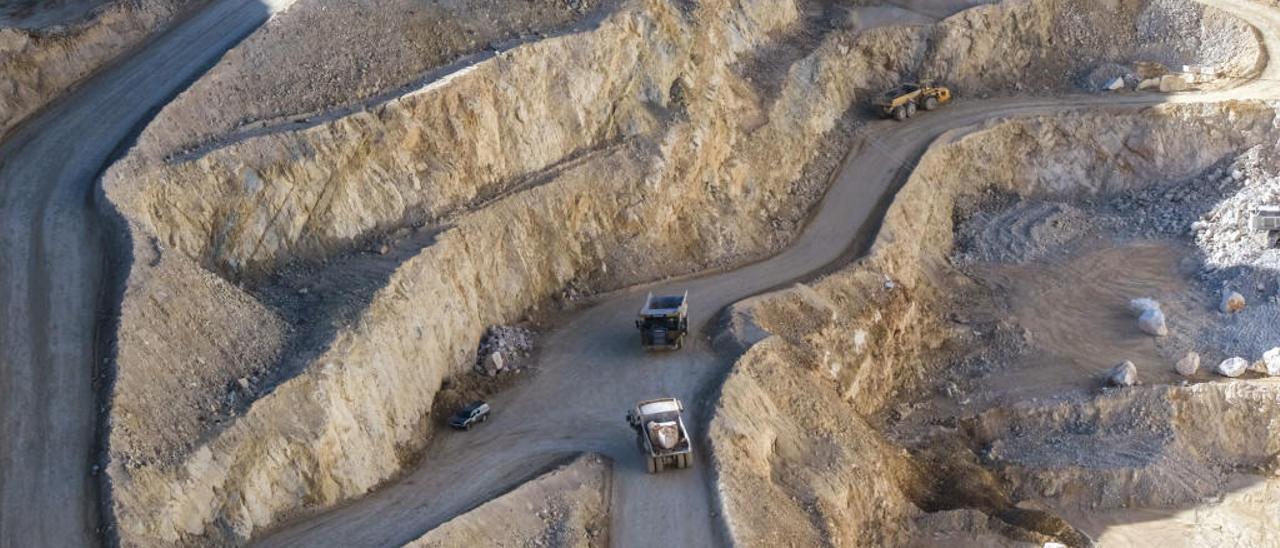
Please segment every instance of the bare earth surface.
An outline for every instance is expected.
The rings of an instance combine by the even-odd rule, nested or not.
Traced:
[[[266,19],[273,8],[258,0],[231,0],[216,4],[161,36],[128,61],[93,79],[62,103],[31,122],[0,146],[0,309],[5,311],[0,324],[0,368],[2,412],[0,455],[0,546],[80,546],[96,544],[98,490],[94,474],[99,375],[96,363],[100,305],[111,292],[105,278],[103,223],[95,208],[95,181],[118,146],[152,113],[221,53]]]
[[[861,231],[876,225],[876,200],[892,191],[928,144],[944,131],[998,117],[1110,105],[1139,106],[1172,100],[1167,96],[1142,94],[1113,97],[1019,98],[960,103],[906,125],[880,121],[867,128],[803,235],[781,255],[734,271],[617,292],[568,317],[547,338],[536,376],[493,399],[494,419],[473,433],[441,436],[423,460],[431,463],[361,500],[296,523],[262,539],[263,545],[388,545],[408,542],[532,477],[571,453],[598,452],[613,460],[610,541],[617,545],[711,546],[722,543],[717,504],[705,452],[692,470],[647,476],[622,415],[630,401],[661,395],[681,397],[693,411],[693,436],[705,431],[705,411],[729,363],[704,338],[712,315],[737,300],[806,276],[843,258]],[[94,458],[96,409],[95,342],[105,272],[101,222],[93,206],[94,180],[120,142],[201,68],[278,8],[252,0],[220,1],[163,36],[129,60],[97,78],[7,141],[0,150],[0,305],[5,312],[0,328],[0,378],[4,378],[0,459],[0,546],[56,546],[94,544],[96,489],[90,471]],[[690,290],[696,337],[681,353],[646,355],[639,348],[629,320],[647,290]],[[1280,14],[1244,0],[1206,1],[1260,27],[1269,51],[1280,51]],[[1272,64],[1258,82],[1228,92],[1177,96],[1179,102],[1275,97],[1280,66]],[[1246,504],[1252,491],[1239,492]]]

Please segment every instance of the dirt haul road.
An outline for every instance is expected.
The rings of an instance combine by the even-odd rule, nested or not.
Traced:
[[[169,30],[31,120],[0,146],[0,312],[0,499],[0,546],[84,546],[98,543],[97,490],[92,473],[97,423],[96,339],[100,321],[114,305],[102,298],[106,292],[103,223],[96,209],[95,182],[117,148],[155,111],[222,54],[284,4],[270,5],[263,0],[218,1]]]
[[[1270,64],[1258,80],[1228,91],[1177,95],[1142,94],[963,101],[904,123],[889,121],[873,123],[861,136],[803,234],[781,254],[734,271],[625,290],[599,297],[598,303],[568,318],[568,323],[549,334],[535,376],[492,399],[494,414],[490,422],[467,434],[443,434],[428,450],[422,467],[361,500],[287,526],[258,542],[266,546],[304,546],[326,544],[349,546],[392,546],[406,542],[531,477],[566,453],[596,451],[615,459],[610,538],[614,546],[707,546],[725,543],[704,441],[693,469],[648,476],[623,415],[631,403],[647,397],[679,396],[693,412],[692,433],[699,442],[709,404],[732,358],[715,354],[707,340],[708,320],[723,307],[759,292],[810,276],[837,261],[846,260],[860,234],[879,225],[877,203],[891,195],[926,148],[944,132],[995,118],[1089,108],[1132,108],[1167,102],[1199,102],[1279,97],[1280,66]],[[692,342],[679,352],[645,354],[631,322],[647,291],[676,293],[685,289],[690,291]],[[1245,0],[1205,0],[1207,4],[1236,15],[1261,29],[1267,51],[1280,52],[1280,12]]]

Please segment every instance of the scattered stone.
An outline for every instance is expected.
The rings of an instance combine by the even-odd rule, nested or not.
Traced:
[[[1109,91],[1115,91],[1124,88],[1125,82],[1123,77],[1116,77],[1107,84],[1106,83],[1105,89]]]
[[[1138,326],[1143,332],[1153,336],[1166,336],[1168,331],[1164,314],[1159,308],[1152,308],[1142,313],[1138,321]]]
[[[1238,312],[1244,309],[1246,305],[1245,299],[1240,293],[1227,289],[1223,289],[1222,298],[1220,305],[1220,311],[1229,314]]]
[[[1178,374],[1185,376],[1192,376],[1196,374],[1199,368],[1201,359],[1199,354],[1191,350],[1180,360],[1175,365],[1175,369]]]
[[[1250,365],[1248,361],[1240,357],[1232,357],[1221,362],[1217,367],[1216,372],[1221,375],[1233,378],[1238,377],[1246,371]]]
[[[1118,386],[1123,387],[1132,386],[1137,383],[1137,373],[1136,366],[1130,361],[1126,360],[1112,368],[1108,374],[1107,380],[1107,384],[1111,386]]]
[[[237,382],[241,389],[246,391],[250,388],[250,384],[247,378],[240,377]]]
[[[477,352],[477,360],[474,368],[478,373],[490,376],[495,376],[499,374],[518,370],[522,367],[521,363],[523,358],[529,356],[533,348],[533,331],[519,327],[498,325],[490,327],[482,339]]]

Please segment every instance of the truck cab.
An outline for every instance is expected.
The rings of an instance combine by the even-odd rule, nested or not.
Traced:
[[[681,295],[655,296],[651,291],[647,296],[644,306],[639,311],[635,324],[640,333],[641,344],[646,350],[661,349],[681,349],[684,338],[688,331],[688,292],[686,291]]]

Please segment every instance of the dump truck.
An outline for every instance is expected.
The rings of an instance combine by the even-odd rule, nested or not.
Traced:
[[[1258,231],[1266,232],[1267,236],[1267,245],[1270,247],[1280,247],[1280,205],[1266,205],[1259,206],[1254,209],[1252,218],[1250,223],[1253,230]]]
[[[688,292],[686,291],[681,295],[673,295],[655,296],[651,291],[647,296],[645,302],[638,314],[636,325],[640,332],[642,347],[647,350],[660,349],[680,349],[688,329]]]
[[[950,101],[952,97],[951,91],[946,87],[934,86],[929,83],[904,83],[886,92],[875,102],[875,106],[883,116],[891,117],[899,121],[903,121],[913,116],[920,109],[931,111]]]
[[[682,418],[683,406],[679,399],[669,397],[640,401],[627,415],[627,421],[637,434],[637,443],[641,452],[646,456],[647,471],[652,475],[668,468],[686,469],[693,464],[691,441]]]

